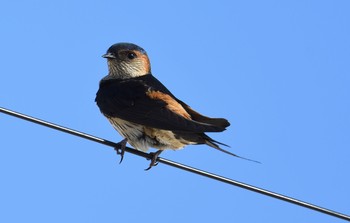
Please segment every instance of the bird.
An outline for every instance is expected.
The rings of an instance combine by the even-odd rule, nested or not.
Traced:
[[[154,154],[149,167],[145,170],[148,170],[157,164],[158,157],[161,152],[168,149],[177,150],[189,145],[205,144],[213,148],[236,157],[246,159],[221,148],[219,145],[228,146],[225,144],[217,141],[208,136],[206,132],[223,132],[230,124],[225,118],[210,118],[199,113],[182,101],[177,98],[152,74],[150,60],[145,50],[136,44],[123,42],[112,45],[102,57],[107,59],[108,67],[108,74],[100,80],[98,89],[95,100],[101,112],[124,139],[118,143],[115,149],[121,157],[120,163],[123,159],[126,143],[128,143],[137,150],[147,152],[150,147],[158,150]]]

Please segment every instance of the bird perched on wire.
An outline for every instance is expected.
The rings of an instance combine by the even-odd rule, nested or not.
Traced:
[[[151,147],[159,150],[153,156],[152,160],[148,169],[155,165],[157,158],[162,151],[166,149],[170,149],[175,150],[180,149],[187,145],[204,144],[233,156],[240,157],[230,152],[222,149],[218,144],[225,145],[209,137],[205,132],[223,132],[230,124],[225,118],[211,118],[201,115],[186,104],[174,96],[165,86],[152,75],[150,61],[145,50],[137,45],[129,43],[118,43],[111,46],[103,57],[107,59],[109,72],[100,82],[95,101],[103,114],[124,139],[118,143],[116,150],[121,156],[122,161],[127,141],[132,147],[145,152]]]

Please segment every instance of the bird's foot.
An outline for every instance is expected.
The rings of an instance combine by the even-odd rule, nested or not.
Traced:
[[[148,168],[144,170],[148,171],[149,170],[154,166],[158,165],[158,161],[157,163],[159,155],[161,154],[163,150],[158,150],[157,152],[153,153],[154,152],[150,153],[152,156],[150,164]]]
[[[124,139],[118,143],[117,144],[114,148],[114,149],[119,156],[120,154],[121,158],[119,164],[123,161],[123,159],[125,151],[127,140],[126,138]]]

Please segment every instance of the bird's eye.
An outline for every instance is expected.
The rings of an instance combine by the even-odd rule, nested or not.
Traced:
[[[137,55],[135,53],[131,52],[127,54],[127,57],[132,60],[133,59],[137,57]]]

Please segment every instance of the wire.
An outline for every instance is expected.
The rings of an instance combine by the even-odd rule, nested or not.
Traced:
[[[158,162],[180,169],[200,175],[235,186],[275,198],[291,203],[307,208],[326,214],[332,216],[345,220],[350,221],[350,216],[306,202],[297,199],[273,192],[257,187],[244,183],[221,176],[195,168],[159,157],[158,158]],[[74,135],[80,137],[96,142],[112,147],[118,146],[113,142],[91,135],[62,126],[49,122],[26,115],[13,111],[0,107],[0,112],[22,119],[41,125]],[[153,155],[146,153],[142,152],[128,147],[126,147],[125,151],[144,158],[151,159]]]

